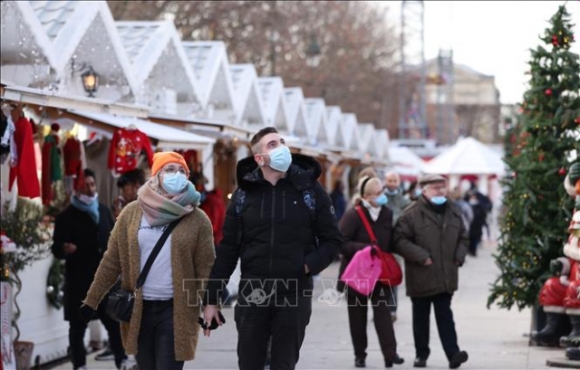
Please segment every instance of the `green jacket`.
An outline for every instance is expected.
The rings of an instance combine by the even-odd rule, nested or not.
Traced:
[[[444,214],[438,214],[431,206],[426,198],[422,196],[404,211],[396,224],[394,236],[394,251],[402,256],[405,260],[405,277],[408,297],[422,297],[435,295],[441,293],[452,293],[458,289],[458,269],[464,262],[468,247],[468,237],[461,216],[461,212],[455,204],[449,200],[446,204]],[[423,266],[429,257],[434,263],[429,266]]]

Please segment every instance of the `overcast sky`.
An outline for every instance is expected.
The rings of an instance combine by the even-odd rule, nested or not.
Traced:
[[[495,76],[502,103],[513,103],[520,102],[526,87],[527,76],[523,73],[528,70],[527,63],[530,57],[529,49],[537,46],[541,41],[537,38],[549,25],[548,21],[564,1],[556,0],[552,1],[425,1],[425,58],[429,59],[437,56],[439,48],[452,47],[454,54],[454,62],[467,65],[482,73]],[[580,0],[568,0],[567,9],[576,25],[574,29],[576,41],[570,50],[580,55]],[[391,11],[389,17],[399,25],[400,17],[401,1],[389,1],[381,4],[390,6]]]

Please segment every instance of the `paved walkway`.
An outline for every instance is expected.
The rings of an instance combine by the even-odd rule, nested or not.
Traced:
[[[529,310],[519,311],[493,308],[488,311],[486,307],[489,285],[496,278],[497,270],[491,256],[495,248],[490,245],[484,245],[477,258],[469,258],[466,264],[460,271],[460,288],[452,300],[460,347],[469,352],[469,362],[463,365],[461,369],[546,369],[546,359],[556,357],[563,357],[563,350],[528,347],[528,340],[524,335],[529,331],[531,314]],[[315,297],[313,304],[313,312],[297,369],[353,369],[354,356],[349,334],[346,307],[338,307],[320,303]],[[200,337],[195,361],[186,363],[185,369],[237,369],[236,345],[237,339],[232,309],[225,309],[224,314],[228,323],[217,331],[209,338]],[[394,369],[411,369],[414,356],[410,299],[405,296],[404,287],[399,293],[398,319],[395,325],[399,354],[405,358],[405,364]],[[428,369],[448,369],[448,364],[439,341],[435,322],[432,316],[431,335],[431,355],[428,362]],[[373,324],[368,322],[369,342],[367,368],[372,369],[384,368],[382,358]],[[114,369],[113,362],[97,362],[93,360],[94,355],[89,355],[89,369]],[[322,278],[334,279],[337,275],[338,265],[334,264],[322,274]],[[323,292],[322,284],[318,282],[316,298]],[[58,369],[71,369],[70,364],[58,366]]]

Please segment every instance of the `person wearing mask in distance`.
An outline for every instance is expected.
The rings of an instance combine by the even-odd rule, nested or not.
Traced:
[[[455,203],[447,200],[446,178],[438,175],[425,175],[418,181],[423,193],[417,200],[405,210],[396,224],[394,239],[394,250],[405,259],[405,278],[407,295],[411,297],[412,305],[413,327],[416,355],[414,367],[425,367],[430,354],[429,343],[430,306],[433,305],[439,334],[450,368],[455,369],[468,360],[468,353],[459,349],[451,305],[452,296],[458,287],[458,268],[463,265],[467,253],[469,240],[463,222],[461,212]]]
[[[339,224],[343,237],[343,244],[341,250],[343,258],[340,268],[340,277],[356,253],[372,243],[372,241],[356,208],[361,207],[377,239],[378,247],[386,252],[390,252],[392,233],[392,211],[386,207],[387,198],[383,191],[382,182],[376,177],[363,177],[359,182],[360,193],[355,199],[354,207],[347,210]],[[375,327],[386,367],[390,368],[394,364],[401,364],[405,361],[397,355],[396,341],[389,307],[392,295],[390,287],[377,281],[375,289],[369,298],[349,288],[340,280],[337,288],[340,292],[346,290],[350,331],[355,355],[355,367],[361,368],[366,366],[367,332],[367,316],[369,300],[373,310]]]
[[[237,167],[238,188],[234,193],[226,213],[223,235],[206,293],[204,315],[206,322],[219,321],[217,304],[222,290],[236,266],[237,260],[241,258],[241,280],[234,314],[238,333],[238,367],[243,370],[263,369],[266,361],[268,342],[271,336],[271,369],[294,369],[299,359],[299,353],[311,315],[313,282],[311,276],[321,272],[333,261],[341,244],[341,237],[333,210],[332,201],[322,186],[317,180],[321,173],[321,165],[311,157],[291,153],[284,140],[273,126],[259,131],[251,140],[251,148],[253,156],[239,161]]]
[[[138,168],[125,173],[117,180],[117,185],[120,193],[117,199],[113,203],[113,213],[116,219],[118,218],[123,208],[128,204],[136,200],[139,188],[145,183],[145,178],[144,171]]]
[[[137,201],[127,205],[117,221],[111,235],[108,247],[80,310],[83,317],[89,318],[120,275],[122,290],[134,291],[139,274],[164,231],[174,221],[179,221],[166,240],[154,261],[142,287],[136,293],[130,322],[121,323],[123,343],[127,353],[136,355],[138,367],[142,370],[153,369],[175,370],[183,368],[184,362],[194,358],[199,328],[197,321],[200,314],[200,303],[196,293],[204,291],[203,281],[207,281],[215,258],[212,226],[205,213],[198,208],[200,195],[188,180],[189,169],[184,159],[180,154],[172,152],[161,152],[154,155],[152,169],[152,177],[139,189]]]
[[[79,189],[71,199],[71,204],[60,214],[56,218],[53,239],[52,252],[56,258],[65,259],[64,317],[69,323],[69,345],[72,359],[73,369],[86,369],[86,348],[84,340],[88,322],[94,318],[98,317],[107,330],[110,345],[117,368],[120,368],[126,357],[121,340],[119,324],[108,316],[103,305],[85,319],[79,315],[79,308],[93,281],[94,275],[105,252],[114,221],[108,208],[99,202],[96,190],[95,173],[89,169],[84,169],[84,182],[79,185]]]
[[[395,172],[388,172],[385,176],[385,194],[388,201],[385,206],[390,209],[393,214],[392,220],[393,228],[404,209],[408,207],[412,202],[403,195],[401,188],[401,180],[399,174]],[[390,300],[389,305],[393,322],[395,322],[397,318],[396,311],[397,313],[398,291],[397,287],[392,287],[392,295],[389,295]]]

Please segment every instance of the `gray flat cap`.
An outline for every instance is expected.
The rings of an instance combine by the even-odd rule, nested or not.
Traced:
[[[421,176],[419,179],[419,185],[422,187],[428,184],[433,183],[442,182],[446,182],[446,178],[440,175],[432,174],[428,174]]]

